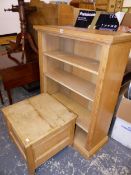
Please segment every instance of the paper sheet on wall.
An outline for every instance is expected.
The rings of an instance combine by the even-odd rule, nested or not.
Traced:
[[[116,12],[115,14],[118,20],[119,24],[120,25],[125,15],[125,12]]]
[[[131,51],[130,49],[129,57],[131,60]]]

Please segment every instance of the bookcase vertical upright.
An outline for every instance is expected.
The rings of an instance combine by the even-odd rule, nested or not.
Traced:
[[[48,93],[72,111],[77,114],[76,128],[75,129],[74,145],[85,157],[89,157],[105,144],[108,139],[108,133],[118,95],[127,61],[131,44],[131,34],[126,34],[117,32],[113,32],[90,30],[71,27],[53,26],[33,26],[38,32],[39,58],[40,72],[40,79],[41,93]]]

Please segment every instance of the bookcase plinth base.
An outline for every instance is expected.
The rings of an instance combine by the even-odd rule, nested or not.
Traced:
[[[73,147],[80,152],[80,154],[86,158],[87,160],[89,158],[94,154],[101,148],[102,148],[104,144],[106,144],[108,140],[108,136],[107,136],[103,139],[95,146],[89,151],[87,149],[77,142],[74,141]]]

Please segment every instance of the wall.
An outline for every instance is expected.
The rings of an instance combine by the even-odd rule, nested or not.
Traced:
[[[4,8],[7,9],[7,8],[11,8],[12,3],[13,5],[17,5],[18,4],[17,1],[19,0],[0,0],[0,35],[8,34],[13,33],[19,33],[20,31],[19,16],[17,12],[4,12]],[[49,3],[49,0],[45,0],[46,3]],[[31,0],[25,0],[25,2],[29,2]],[[58,0],[61,1],[63,0]]]
[[[4,12],[4,8],[11,8],[12,3],[14,5],[18,4],[17,3],[17,0],[0,0],[0,35],[12,33],[18,33],[20,32],[19,17],[18,13],[8,12]],[[124,6],[131,6],[131,0],[124,0]],[[69,0],[58,0],[61,1],[65,1],[69,3],[71,1]],[[44,2],[49,3],[50,0],[42,0],[40,1],[46,1]],[[25,0],[25,2],[29,2],[29,0]]]
[[[17,0],[0,0],[0,35],[14,33],[18,33],[20,31],[19,18],[19,17],[18,13],[8,12],[4,12],[4,8],[11,8],[12,3],[13,5],[17,5]]]
[[[13,33],[19,33],[20,31],[19,16],[17,12],[4,12],[4,8],[7,9],[7,8],[11,8],[12,3],[13,5],[17,5],[18,4],[17,1],[19,0],[0,0],[0,35],[8,34]],[[45,0],[46,1],[44,2],[49,3],[50,0]],[[30,2],[30,0],[25,0],[25,2]],[[61,1],[68,1],[66,0],[58,0]],[[45,1],[43,0],[41,0],[41,1]]]
[[[123,7],[131,7],[131,0],[124,0]]]
[[[20,29],[19,16],[17,12],[4,12],[4,9],[11,8],[12,4],[15,5],[19,4],[18,3],[17,0],[0,0],[0,35],[8,34],[13,33],[19,33],[20,31]],[[29,2],[29,0],[25,0],[25,2]]]

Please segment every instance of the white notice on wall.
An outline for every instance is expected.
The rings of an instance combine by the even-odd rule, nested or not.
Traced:
[[[120,25],[125,15],[125,12],[116,12],[115,14],[118,20],[119,24]]]
[[[123,7],[131,7],[131,0],[124,0],[123,5]]]
[[[131,58],[131,51],[130,49],[129,58]]]

